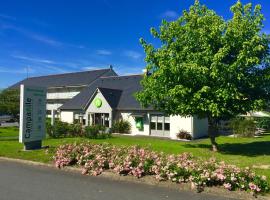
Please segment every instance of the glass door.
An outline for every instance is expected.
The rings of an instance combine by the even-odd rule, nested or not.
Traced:
[[[101,125],[107,127],[109,127],[109,113],[92,113],[90,114],[91,118],[89,126],[90,125]]]

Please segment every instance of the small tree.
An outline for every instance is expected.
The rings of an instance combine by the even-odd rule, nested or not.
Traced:
[[[19,90],[10,89],[6,89],[0,93],[0,114],[6,114],[11,115],[16,118],[19,116],[20,98],[20,94]]]
[[[196,115],[200,117],[207,117],[209,124],[209,134],[214,152],[217,150],[217,144],[215,140],[217,133],[217,125],[219,120],[231,117],[248,111],[260,109],[264,107],[268,98],[269,101],[269,82],[270,78],[269,55],[269,36],[261,32],[263,25],[263,16],[261,13],[261,6],[257,5],[252,11],[252,4],[244,5],[239,1],[230,8],[234,16],[230,19],[226,20],[196,0],[194,5],[190,7],[189,11],[184,11],[182,15],[178,20],[170,22],[163,21],[158,31],[152,27],[151,32],[154,37],[160,40],[162,44],[160,48],[156,48],[142,39],[140,41],[146,53],[146,59],[148,73],[141,82],[143,90],[137,94],[137,99],[145,106],[151,105],[155,108],[168,114],[176,115],[189,116]]]

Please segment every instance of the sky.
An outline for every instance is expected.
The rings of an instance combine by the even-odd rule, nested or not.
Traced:
[[[0,0],[0,88],[5,88],[19,81],[28,77],[39,76],[51,74],[73,72],[103,68],[108,68],[109,65],[113,65],[115,71],[121,75],[141,73],[145,65],[144,59],[145,55],[139,41],[141,37],[150,42],[158,46],[159,42],[152,37],[149,31],[151,27],[158,27],[163,19],[170,21],[177,19],[181,14],[183,10],[188,9],[194,2],[194,0],[75,0],[29,0],[25,1],[17,0]],[[225,19],[231,17],[230,6],[234,4],[237,0],[225,0],[221,1],[213,0],[201,0],[200,2],[224,17]],[[270,34],[270,0],[242,0],[243,3],[261,4],[263,13],[265,18],[264,26],[264,31]]]

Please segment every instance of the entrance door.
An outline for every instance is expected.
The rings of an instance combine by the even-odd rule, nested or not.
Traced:
[[[165,116],[160,114],[156,115],[151,115],[150,118],[150,125],[151,133],[149,133],[153,136],[165,137],[169,137],[170,135],[170,118],[169,116]]]
[[[91,113],[91,125],[103,125],[101,126],[109,127],[109,113]]]

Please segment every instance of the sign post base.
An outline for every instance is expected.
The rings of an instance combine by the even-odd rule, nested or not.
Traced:
[[[42,148],[42,142],[40,139],[39,141],[25,142],[24,145],[24,150],[37,150]]]

